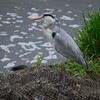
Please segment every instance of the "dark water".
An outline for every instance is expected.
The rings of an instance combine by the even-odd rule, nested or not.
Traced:
[[[75,29],[79,28],[83,24],[82,17],[82,10],[84,10],[86,12],[90,12],[97,11],[99,8],[99,0],[0,0],[0,71],[6,72],[6,68],[8,68],[14,66],[21,65],[19,64],[31,65],[36,62],[37,55],[43,56],[42,57],[42,63],[52,63],[59,62],[59,57],[56,51],[55,50],[45,38],[43,34],[42,35],[41,26],[42,22],[33,22],[28,19],[42,14],[47,12],[50,13],[51,13],[56,16],[59,20],[62,28],[73,37],[75,36]]]

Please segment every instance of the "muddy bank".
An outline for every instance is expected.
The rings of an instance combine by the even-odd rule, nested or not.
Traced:
[[[60,74],[60,72],[58,71],[54,71],[51,67],[47,66],[42,66],[38,71],[36,68],[30,67],[27,68],[27,67],[21,70],[16,71],[8,74],[0,74],[0,100],[100,100],[100,83],[99,81],[95,81],[85,78],[75,77],[68,73],[66,74],[65,81],[65,85],[64,82],[59,80]]]

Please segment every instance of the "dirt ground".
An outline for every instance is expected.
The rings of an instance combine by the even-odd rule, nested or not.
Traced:
[[[8,74],[0,74],[0,100],[100,100],[100,81],[96,81],[86,78],[77,77],[73,76],[69,73],[67,73],[64,79],[60,80],[60,73],[61,72],[52,70],[52,68],[48,66],[42,66],[41,68],[37,70],[36,68],[32,67],[25,68],[21,70],[18,70],[14,72],[12,72]]]

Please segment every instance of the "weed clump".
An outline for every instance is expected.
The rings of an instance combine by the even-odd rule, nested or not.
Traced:
[[[84,54],[86,58],[87,57],[91,57],[96,58],[100,57],[100,12],[98,12],[91,14],[93,13],[88,13],[87,16],[86,16],[83,11],[84,24],[81,29],[81,30],[78,31],[77,42],[78,43],[80,48]]]

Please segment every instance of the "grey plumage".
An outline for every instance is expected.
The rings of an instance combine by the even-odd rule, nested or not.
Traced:
[[[58,28],[56,27],[53,31],[57,30],[55,31],[57,32],[53,40],[55,42],[53,42],[56,49],[56,50],[64,56],[78,63],[83,66],[83,67],[87,69],[88,67],[88,66],[84,58],[83,57],[83,56],[79,48],[75,42],[70,35],[66,33],[63,29],[60,28],[58,32],[57,31]]]

